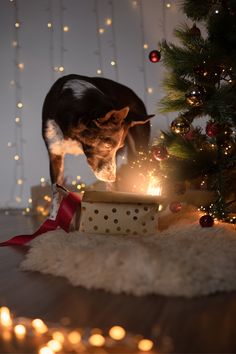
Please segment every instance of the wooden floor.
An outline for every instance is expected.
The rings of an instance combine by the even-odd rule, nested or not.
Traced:
[[[46,320],[55,322],[59,321],[64,317],[69,317],[71,321],[71,326],[107,328],[115,324],[120,324],[130,331],[149,337],[154,337],[157,341],[158,352],[175,353],[236,353],[236,293],[228,293],[192,299],[162,297],[164,296],[152,296],[138,297],[122,295],[114,295],[101,291],[89,291],[80,287],[73,287],[64,279],[32,272],[23,272],[19,270],[19,265],[27,251],[25,247],[5,247],[0,249],[0,305],[7,305],[13,310],[16,316],[40,317]],[[4,240],[17,234],[28,233],[35,231],[38,225],[31,217],[24,217],[20,215],[6,215],[0,212],[0,223],[1,227],[0,240]]]

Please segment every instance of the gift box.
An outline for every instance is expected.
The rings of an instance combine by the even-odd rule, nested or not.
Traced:
[[[131,235],[148,235],[155,234],[158,228],[158,210],[162,199],[158,196],[140,195],[132,193],[97,191],[85,191],[82,200],[80,223],[79,230],[88,233],[110,234]]]

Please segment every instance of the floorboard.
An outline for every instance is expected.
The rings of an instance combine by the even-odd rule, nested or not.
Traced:
[[[44,275],[34,272],[23,272],[19,270],[19,265],[27,251],[27,247],[5,247],[0,249],[0,305],[6,305],[10,307],[16,316],[39,317],[51,322],[58,322],[65,317],[70,318],[70,326],[89,327],[97,327],[106,329],[115,324],[120,324],[130,331],[149,337],[153,337],[157,340],[159,352],[182,353],[236,353],[236,292],[225,293],[191,299],[166,297],[153,295],[141,297],[137,297],[125,295],[113,295],[100,290],[87,290],[81,287],[73,287],[65,279],[48,275]],[[33,217],[18,215],[6,215],[0,212],[0,222],[1,226],[0,241],[5,240],[17,234],[34,232],[39,224]]]

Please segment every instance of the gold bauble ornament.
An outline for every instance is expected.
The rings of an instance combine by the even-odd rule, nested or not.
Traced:
[[[171,126],[171,131],[176,134],[184,135],[187,134],[190,130],[190,125],[189,121],[185,118],[180,116],[181,117],[179,117],[172,121]]]

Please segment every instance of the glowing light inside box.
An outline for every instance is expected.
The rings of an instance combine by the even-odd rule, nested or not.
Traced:
[[[147,189],[147,194],[149,195],[160,196],[162,193],[162,188],[160,184],[160,182],[157,177],[152,176],[150,179]]]

